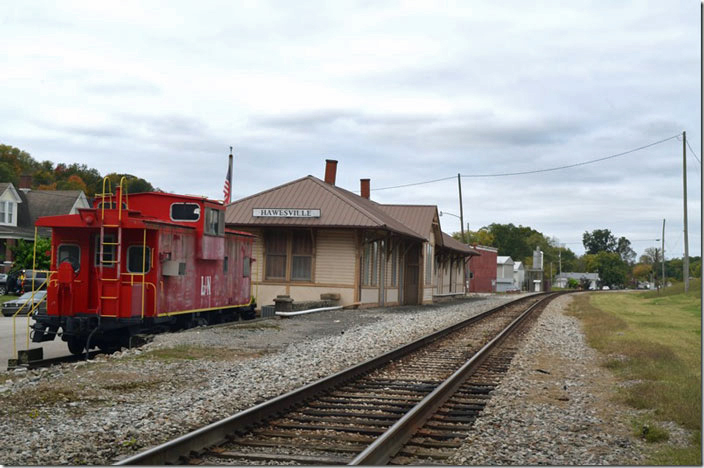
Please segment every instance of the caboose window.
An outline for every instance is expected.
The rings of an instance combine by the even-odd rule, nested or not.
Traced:
[[[143,259],[143,245],[134,245],[127,248],[127,271],[131,273],[149,273],[151,266],[151,249],[146,246],[146,259]],[[144,272],[142,269],[144,264]]]
[[[199,220],[200,216],[200,205],[193,203],[175,203],[171,205],[171,219],[174,221],[195,221]]]
[[[251,266],[251,259],[248,257],[244,257],[243,266],[243,277],[248,277],[250,276]]]
[[[68,262],[73,266],[74,271],[78,272],[80,268],[80,247],[75,244],[60,244],[57,250],[57,267],[64,262]]]
[[[111,245],[115,243],[115,234],[106,234],[104,237],[102,266],[108,268],[113,267],[115,264],[116,245]],[[94,266],[100,266],[100,235],[95,236],[95,245]]]
[[[224,235],[224,210],[218,210],[206,207],[205,210],[206,215],[205,222],[205,226],[204,233],[212,235]]]

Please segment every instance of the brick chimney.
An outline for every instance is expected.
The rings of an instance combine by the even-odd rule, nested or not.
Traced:
[[[326,160],[325,176],[324,181],[329,184],[335,185],[337,162],[339,161],[327,159]]]
[[[31,189],[32,181],[32,175],[21,175],[20,178],[19,187],[17,188],[24,189]]]
[[[371,179],[368,178],[364,179],[360,179],[360,185],[361,197],[368,199],[370,199],[370,180]]]

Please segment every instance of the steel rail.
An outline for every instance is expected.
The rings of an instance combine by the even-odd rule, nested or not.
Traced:
[[[401,418],[351,461],[348,465],[386,465],[391,459],[458,389],[472,373],[476,371],[494,349],[499,345],[542,303],[553,298],[554,294],[543,298],[532,305],[491,340],[486,344],[463,365]]]
[[[311,399],[316,395],[345,383],[425,346],[453,332],[485,318],[502,309],[533,297],[548,293],[541,293],[511,301],[477,315],[451,326],[425,336],[413,342],[354,366],[269,400],[164,443],[113,463],[117,466],[134,465],[161,465],[178,463],[179,458],[226,441],[228,435],[244,432],[262,421],[272,418],[297,405]]]

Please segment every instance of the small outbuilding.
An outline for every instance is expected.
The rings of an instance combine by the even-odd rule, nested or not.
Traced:
[[[508,256],[497,256],[496,272],[496,285],[495,292],[505,292],[515,290],[514,283],[514,262],[512,258]]]

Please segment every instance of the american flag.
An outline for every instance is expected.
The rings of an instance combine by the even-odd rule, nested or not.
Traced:
[[[231,147],[231,152],[229,156],[228,171],[225,179],[224,188],[224,204],[229,204],[231,199],[231,192],[232,170],[232,166],[233,160],[232,149]]]

